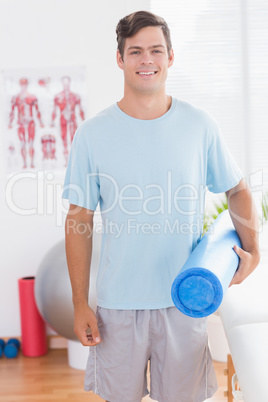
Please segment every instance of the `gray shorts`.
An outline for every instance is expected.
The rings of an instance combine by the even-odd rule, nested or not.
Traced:
[[[85,376],[85,391],[91,391],[110,402],[138,402],[149,393],[147,386],[147,371],[148,361],[150,364],[150,397],[160,402],[201,402],[213,395],[217,389],[217,382],[208,345],[206,322],[206,318],[192,318],[184,315],[175,307],[156,310],[114,310],[97,307],[97,319],[102,342],[96,346],[90,347],[89,356]]]

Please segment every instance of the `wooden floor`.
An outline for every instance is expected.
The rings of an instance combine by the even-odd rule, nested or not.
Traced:
[[[50,350],[47,355],[37,358],[28,358],[21,355],[14,359],[8,359],[3,356],[0,360],[0,402],[28,402],[32,401],[37,402],[41,401],[46,402],[54,401],[63,402],[81,402],[85,401],[90,402],[102,402],[104,400],[90,392],[83,391],[84,372],[69,367],[67,361],[67,353],[66,349],[59,349],[55,350]],[[212,399],[207,400],[210,402],[227,402],[227,398],[224,397],[223,393],[226,388],[227,379],[223,373],[226,363],[214,363],[214,364],[216,371],[219,385],[219,389]],[[148,396],[141,402],[147,402],[152,401]]]

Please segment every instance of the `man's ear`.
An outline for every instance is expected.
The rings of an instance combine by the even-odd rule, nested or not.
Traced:
[[[174,61],[174,52],[172,48],[170,51],[169,61],[168,66],[168,68],[172,66]]]
[[[124,69],[124,62],[120,53],[118,49],[117,50],[116,57],[118,66],[120,67],[118,68]]]

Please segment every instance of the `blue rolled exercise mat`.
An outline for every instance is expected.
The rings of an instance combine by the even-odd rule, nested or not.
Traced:
[[[195,318],[208,316],[217,310],[221,303],[223,298],[238,267],[239,262],[239,258],[233,249],[234,244],[241,247],[241,242],[237,233],[234,227],[228,210],[224,210],[217,218],[194,249],[172,284],[171,293],[172,300],[177,308],[184,314]]]

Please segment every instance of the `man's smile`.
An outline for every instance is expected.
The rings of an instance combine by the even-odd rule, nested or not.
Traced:
[[[151,76],[156,74],[158,72],[156,71],[140,71],[135,73],[141,76]]]

